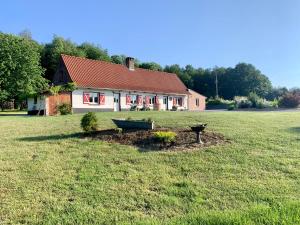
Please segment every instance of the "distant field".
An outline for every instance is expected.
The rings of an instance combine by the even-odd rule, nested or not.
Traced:
[[[81,131],[79,126],[81,115],[45,117],[10,116],[0,116],[0,224],[215,224],[300,224],[300,113],[296,112],[132,112],[121,113],[97,113],[101,128],[114,127],[110,119],[120,117],[145,118],[152,117],[160,126],[173,127],[185,127],[200,122],[208,123],[208,129],[221,133],[232,140],[231,144],[187,152],[142,152],[137,148],[78,138],[77,134]]]

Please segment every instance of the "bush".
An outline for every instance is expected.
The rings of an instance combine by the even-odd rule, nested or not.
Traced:
[[[252,104],[251,101],[249,101],[247,97],[241,96],[236,96],[234,99],[235,103],[238,109],[239,108],[251,108]]]
[[[82,117],[81,122],[81,128],[86,132],[96,131],[98,127],[98,121],[95,113],[93,112],[89,112],[87,113]]]
[[[296,93],[288,93],[284,95],[279,101],[279,106],[289,108],[297,108],[299,106],[300,102],[300,95]]]
[[[154,138],[160,142],[165,143],[171,143],[175,141],[177,134],[173,132],[169,131],[156,131],[158,132],[154,132]]]
[[[65,115],[72,114],[72,108],[71,104],[67,103],[64,103],[58,106],[58,111],[59,111],[61,115]]]
[[[230,104],[227,109],[230,111],[236,109],[236,105],[234,104]]]
[[[255,92],[251,92],[248,97],[248,100],[252,103],[252,107],[256,108],[258,105],[259,104],[261,104],[262,100]]]
[[[171,112],[172,111],[177,111],[178,109],[178,107],[176,106],[172,106]]]
[[[139,110],[143,111],[150,111],[150,107],[146,106],[145,106]]]
[[[130,111],[137,111],[137,109],[138,109],[136,105],[132,105],[130,109]]]
[[[222,98],[210,98],[206,101],[206,105],[208,109],[227,109],[231,106],[230,105],[234,104],[234,101],[230,100],[225,100]]]
[[[274,99],[271,103],[272,107],[274,108],[278,108],[279,107],[279,103],[278,99]]]

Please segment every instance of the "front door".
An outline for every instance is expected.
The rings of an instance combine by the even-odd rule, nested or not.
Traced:
[[[120,110],[119,95],[121,94],[117,93],[118,94],[114,93],[114,111],[119,111]]]

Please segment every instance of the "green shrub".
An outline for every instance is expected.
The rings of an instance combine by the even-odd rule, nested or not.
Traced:
[[[134,106],[131,106],[130,111],[137,111],[138,109],[136,105],[132,105]]]
[[[252,106],[251,100],[250,102],[247,97],[243,96],[236,96],[234,99],[235,103],[238,109],[239,108],[251,108]]]
[[[81,122],[81,128],[86,132],[96,131],[98,127],[98,121],[95,113],[93,112],[89,112],[87,113],[82,117]]]
[[[75,90],[76,90],[77,86],[78,85],[74,82],[70,82],[66,84],[61,87],[61,91],[64,91],[71,92]]]
[[[236,105],[234,104],[230,104],[227,109],[230,111],[236,109]]]
[[[278,99],[274,99],[271,103],[272,107],[274,108],[278,108],[279,107],[279,103]]]
[[[261,99],[262,100],[255,92],[251,92],[248,97],[248,100],[252,103],[252,107],[254,107],[254,108],[258,106],[258,104],[261,104],[262,103]]]
[[[300,95],[296,93],[288,93],[281,97],[281,99],[279,100],[279,104],[281,107],[292,108],[297,108],[299,106],[300,102]]]
[[[233,107],[230,105],[234,104],[234,101],[232,100],[225,100],[222,98],[209,98],[208,100],[207,98],[206,105],[208,109],[228,109],[229,107]]]
[[[62,88],[62,86],[58,85],[56,86],[52,86],[49,88],[49,92],[53,95],[58,95],[59,91],[60,92]]]
[[[172,111],[177,111],[178,109],[178,107],[176,106],[172,106],[172,110],[171,108]]]
[[[169,131],[156,131],[158,132],[154,132],[154,138],[158,141],[164,143],[170,143],[175,141],[177,134],[173,132]]]
[[[71,104],[67,103],[63,103],[58,106],[58,111],[59,111],[61,115],[65,115],[72,114],[72,108]]]
[[[146,106],[145,106],[139,110],[143,111],[150,111],[150,107]]]

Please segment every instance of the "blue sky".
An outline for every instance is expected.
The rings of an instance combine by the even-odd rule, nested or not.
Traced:
[[[68,38],[77,43],[88,41],[98,44],[107,49],[110,54],[124,54],[135,57],[143,61],[154,61],[163,65],[176,63],[182,65],[191,64],[196,67],[210,68],[216,66],[233,66],[239,62],[245,62],[253,64],[271,79],[273,85],[293,87],[300,85],[300,0],[172,0],[111,0],[107,1],[87,0],[83,1],[79,0],[53,0],[49,1],[35,0],[1,0],[0,31],[17,34],[24,29],[29,29],[35,40],[43,43],[51,41],[54,34]]]

